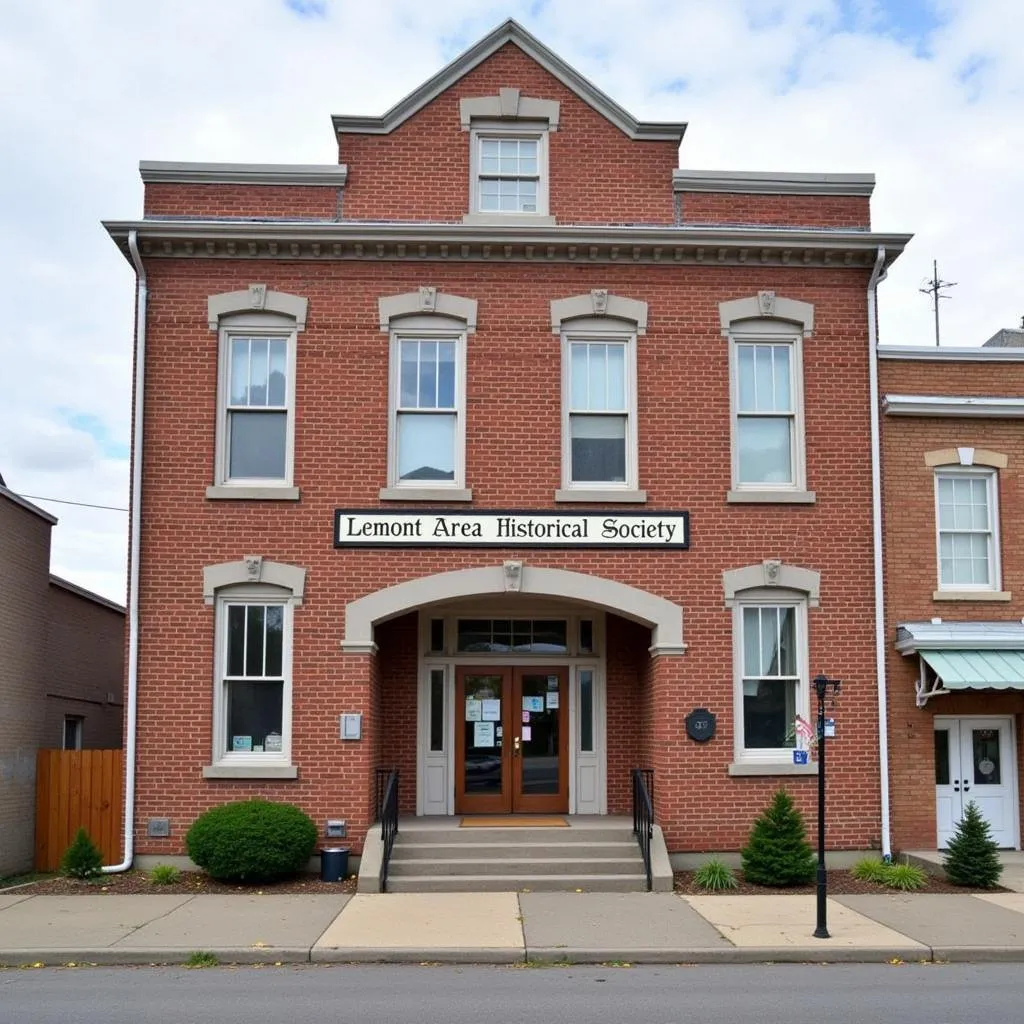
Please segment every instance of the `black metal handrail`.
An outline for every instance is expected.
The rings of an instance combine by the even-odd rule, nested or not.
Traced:
[[[383,845],[383,853],[380,874],[380,892],[386,892],[389,864],[395,837],[398,832],[398,802],[399,770],[395,768],[386,771],[383,792],[378,801],[378,816],[381,823],[381,830]],[[378,786],[384,770],[378,770]]]
[[[632,791],[633,831],[637,838],[643,859],[646,876],[646,891],[652,891],[651,845],[653,833],[654,812],[653,795],[653,770],[634,768],[632,772]]]

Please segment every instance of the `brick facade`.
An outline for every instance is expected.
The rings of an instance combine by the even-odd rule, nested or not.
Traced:
[[[878,846],[880,833],[877,691],[874,664],[867,298],[874,236],[862,231],[856,259],[743,256],[701,265],[702,256],[660,263],[661,250],[640,262],[632,250],[547,254],[543,237],[515,250],[495,227],[493,244],[465,253],[456,232],[442,250],[333,240],[326,232],[290,254],[286,240],[249,261],[245,242],[218,243],[214,260],[195,248],[161,248],[156,220],[138,224],[148,286],[145,438],[143,464],[136,851],[150,856],[182,853],[184,832],[202,809],[255,794],[299,804],[318,822],[344,817],[356,852],[372,819],[373,771],[382,764],[402,769],[402,813],[415,813],[418,644],[416,608],[375,627],[376,654],[342,649],[347,605],[367,595],[417,578],[516,561],[621,583],[672,602],[683,614],[685,651],[651,655],[652,629],[609,609],[605,625],[607,812],[629,813],[629,769],[643,765],[655,771],[656,808],[670,851],[736,850],[774,789],[783,783],[812,819],[817,783],[807,775],[730,776],[734,753],[733,611],[725,605],[722,572],[775,560],[821,573],[821,605],[809,611],[809,668],[844,678],[829,777],[836,793],[828,841],[839,850]],[[466,480],[473,502],[460,511],[500,509],[579,511],[554,500],[561,483],[561,347],[550,326],[550,302],[600,289],[648,304],[649,322],[636,343],[639,481],[647,512],[689,510],[693,529],[690,550],[470,549],[364,550],[332,547],[333,510],[378,508],[388,480],[388,336],[379,329],[378,299],[425,287],[478,301],[478,322],[466,345]],[[678,142],[631,137],[520,47],[508,42],[387,133],[342,132],[339,158],[349,167],[339,218],[324,207],[321,215],[346,233],[361,221],[461,225],[468,204],[469,136],[459,125],[459,100],[516,86],[523,96],[558,100],[561,122],[550,138],[550,211],[567,238],[575,225],[674,227],[677,217],[672,182]],[[252,554],[307,570],[305,594],[294,614],[292,745],[296,779],[203,778],[213,747],[214,608],[202,601],[203,569]],[[246,289],[253,281],[308,300],[308,320],[297,338],[294,481],[300,501],[212,501],[219,343],[206,318],[208,296]],[[768,292],[814,306],[814,329],[802,343],[808,503],[731,503],[729,343],[722,335],[719,304]],[[867,198],[808,196],[689,197],[719,227],[740,221],[819,230],[824,248],[833,229],[867,227]],[[278,188],[226,185],[218,193],[165,183],[147,187],[146,211],[207,219],[214,239],[219,217],[252,212],[266,195],[265,217],[314,217],[319,200]],[[697,706],[717,714],[717,736],[700,746],[686,738],[682,719]],[[338,715],[362,713],[362,740],[339,742]],[[170,839],[146,838],[148,817],[171,817]]]
[[[1018,540],[1024,532],[1024,434],[1017,419],[951,415],[943,416],[882,416],[882,440],[887,662],[893,846],[898,850],[936,847],[934,716],[1013,716],[1018,761],[1003,768],[1020,776],[1021,722],[1024,700],[1020,691],[970,690],[931,698],[923,709],[915,705],[914,683],[919,671],[917,655],[903,656],[892,645],[900,623],[927,622],[937,617],[944,622],[1020,622],[1024,614],[1024,552]],[[1007,455],[1007,468],[997,470],[1002,589],[1012,597],[1009,601],[933,600],[937,585],[935,469],[925,464],[925,453],[962,447],[982,449]],[[1021,397],[1024,393],[1024,362],[986,361],[980,356],[998,354],[984,349],[976,358],[959,360],[953,354],[933,360],[881,359],[879,381],[881,395]]]

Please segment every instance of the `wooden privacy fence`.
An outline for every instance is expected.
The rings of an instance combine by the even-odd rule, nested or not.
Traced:
[[[104,864],[117,864],[122,860],[123,756],[121,749],[68,751],[41,749],[37,751],[35,863],[36,871],[56,871],[63,855],[80,827],[85,828],[102,853]]]

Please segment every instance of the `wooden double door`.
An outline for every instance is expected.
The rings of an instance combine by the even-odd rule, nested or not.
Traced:
[[[568,672],[565,667],[530,667],[459,667],[456,676],[456,710],[455,813],[563,813],[568,811]]]

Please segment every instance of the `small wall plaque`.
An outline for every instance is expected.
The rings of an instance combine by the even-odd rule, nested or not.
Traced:
[[[805,750],[796,749],[792,751],[793,763],[796,765],[807,765],[809,762],[809,752]]]
[[[341,714],[340,727],[340,738],[343,740],[359,740],[361,737],[361,713]]]
[[[686,732],[691,739],[697,742],[705,742],[710,740],[714,737],[716,728],[716,716],[705,708],[699,708],[692,711],[685,719]]]

